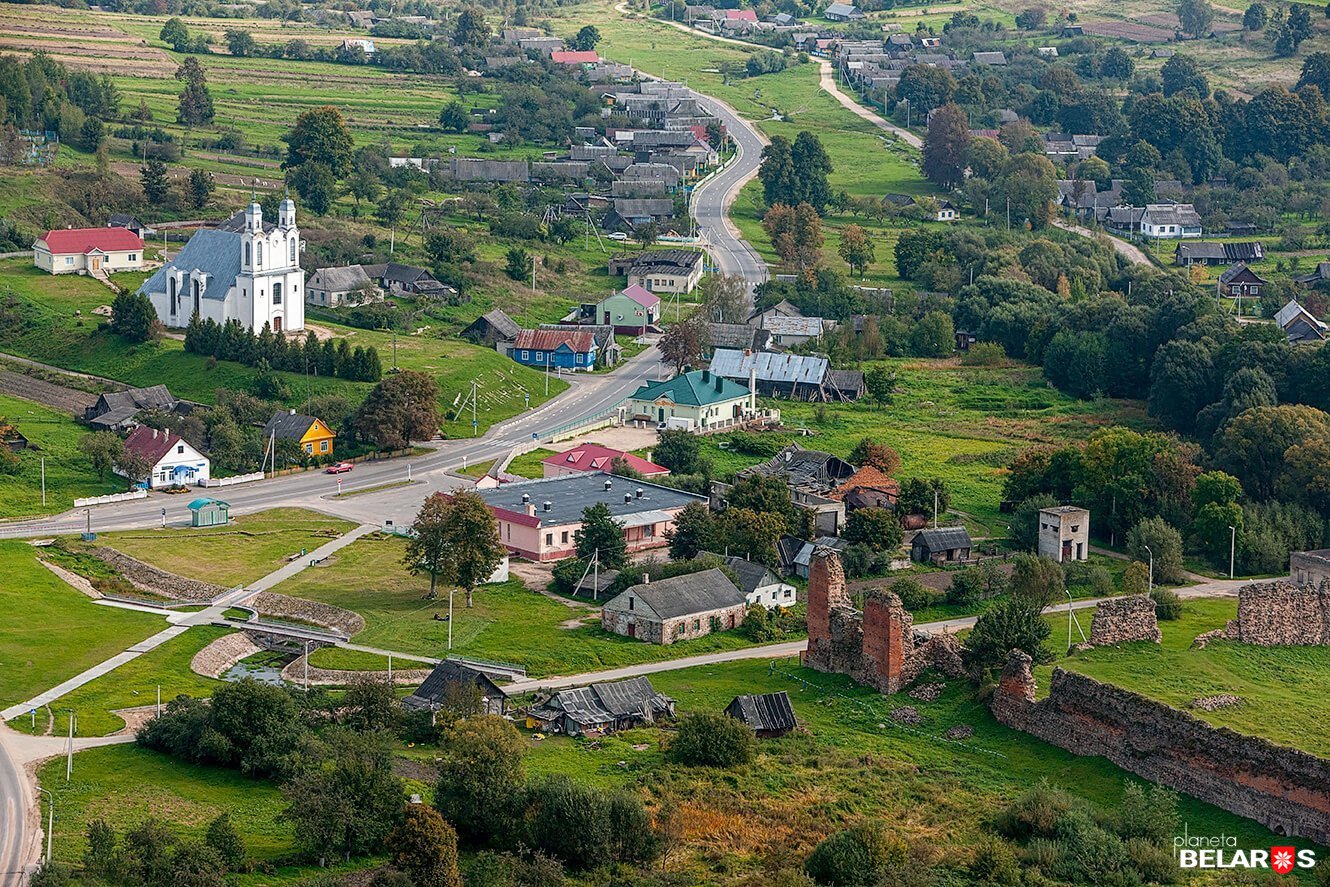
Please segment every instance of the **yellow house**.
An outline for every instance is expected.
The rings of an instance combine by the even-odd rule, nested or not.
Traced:
[[[263,431],[265,439],[294,440],[299,442],[302,452],[312,456],[327,457],[333,454],[335,434],[320,418],[299,414],[293,408],[287,412],[278,412],[266,424]]]

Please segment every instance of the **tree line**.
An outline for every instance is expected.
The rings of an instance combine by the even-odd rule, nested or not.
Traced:
[[[320,341],[311,329],[304,339],[289,340],[285,335],[274,333],[267,322],[257,335],[232,318],[221,325],[211,318],[202,321],[196,312],[185,330],[184,349],[189,353],[238,362],[255,368],[262,362],[270,369],[364,382],[377,382],[382,376],[381,358],[373,346],[353,346],[344,338]]]

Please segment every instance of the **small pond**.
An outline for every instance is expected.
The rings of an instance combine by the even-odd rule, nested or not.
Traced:
[[[295,654],[270,651],[263,651],[245,658],[222,674],[221,678],[226,681],[238,681],[244,678],[250,678],[267,684],[278,685],[282,683],[281,673],[285,666],[296,658]]]

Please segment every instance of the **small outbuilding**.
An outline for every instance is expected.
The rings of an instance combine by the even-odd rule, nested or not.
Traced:
[[[459,694],[471,692],[474,687],[480,694],[481,711],[487,714],[503,715],[506,703],[506,694],[493,680],[483,673],[457,662],[445,659],[437,664],[418,688],[402,701],[405,706],[413,710],[436,711],[459,698]]]
[[[969,560],[973,544],[966,528],[959,526],[955,527],[931,528],[918,531],[911,544],[911,559],[918,563],[960,563]]]
[[[788,694],[784,690],[775,693],[737,696],[725,709],[725,714],[751,727],[759,738],[774,738],[782,736],[794,729],[797,723]]]
[[[571,736],[596,735],[634,727],[675,715],[675,701],[657,691],[646,677],[636,677],[624,681],[592,684],[586,687],[568,689],[557,692],[545,702],[529,711],[526,723],[529,729],[539,729]]]
[[[216,498],[200,497],[187,504],[191,514],[191,527],[204,527],[221,526],[229,524],[229,504]]]
[[[1040,509],[1039,516],[1038,554],[1060,563],[1087,560],[1089,555],[1089,511],[1081,507],[1067,505]]]
[[[743,592],[717,567],[655,581],[647,581],[629,588],[607,602],[602,608],[602,626],[605,630],[628,637],[664,645],[734,628],[743,622],[748,602]]]

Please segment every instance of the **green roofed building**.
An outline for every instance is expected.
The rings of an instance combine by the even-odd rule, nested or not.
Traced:
[[[191,512],[191,527],[204,527],[224,525],[229,524],[229,504],[223,501],[212,498],[202,497],[189,502],[188,507]]]
[[[659,426],[699,431],[736,425],[754,413],[756,406],[754,394],[750,389],[726,378],[712,374],[708,369],[680,374],[672,379],[643,384],[628,400],[629,415],[636,421],[654,422]]]

